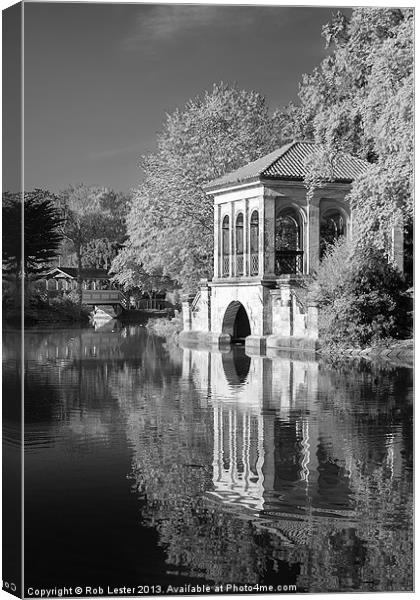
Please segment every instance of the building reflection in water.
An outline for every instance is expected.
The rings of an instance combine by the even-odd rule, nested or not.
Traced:
[[[351,395],[344,399],[338,395],[334,401],[334,390],[319,363],[309,358],[274,355],[270,358],[246,355],[243,348],[234,347],[223,352],[212,352],[184,349],[184,377],[192,377],[199,390],[207,388],[206,397],[213,410],[214,432],[213,465],[213,490],[207,493],[210,497],[225,505],[252,512],[262,518],[287,521],[287,529],[295,529],[290,520],[306,521],[327,516],[330,521],[339,520],[341,525],[354,526],[354,491],[351,484],[353,472],[355,484],[358,477],[354,470],[354,461],[360,466],[366,463],[366,456],[378,452],[376,446],[367,448],[367,436],[362,434],[358,440],[355,434],[357,424],[347,410]],[[377,446],[384,449],[390,477],[401,475],[401,449],[393,434],[384,431],[382,436],[378,433]],[[302,536],[302,522],[295,525]],[[351,409],[357,411],[357,397]],[[331,399],[325,392],[331,387]]]

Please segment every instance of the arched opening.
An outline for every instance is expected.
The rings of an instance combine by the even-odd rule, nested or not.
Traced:
[[[235,234],[235,241],[236,263],[236,276],[242,276],[244,273],[244,224],[243,213],[239,213],[236,219]]]
[[[323,214],[320,223],[320,257],[322,258],[326,251],[327,247],[346,234],[346,224],[343,215],[337,210],[332,209]]]
[[[250,221],[250,272],[251,276],[259,275],[259,215],[257,210],[253,210]]]
[[[276,218],[275,239],[275,248],[276,254],[275,269],[276,275],[303,273],[302,226],[300,215],[294,208],[290,207],[279,212]]]
[[[222,277],[228,277],[230,269],[229,242],[229,217],[225,216],[222,223]]]
[[[251,359],[248,355],[246,355],[243,347],[233,346],[230,352],[222,355],[222,362],[225,375],[228,382],[231,386],[237,386],[243,384],[246,380],[250,369]]]
[[[251,334],[251,329],[247,313],[241,302],[235,301],[230,303],[226,310],[222,326],[222,332],[230,335],[233,343],[244,343],[246,337]]]

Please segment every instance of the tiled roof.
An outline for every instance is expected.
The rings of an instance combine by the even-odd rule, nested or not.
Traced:
[[[322,145],[311,142],[292,142],[269,154],[211,182],[205,186],[208,191],[227,185],[231,185],[261,178],[292,180],[303,180],[305,173],[305,165],[315,153],[321,153]],[[367,169],[368,163],[348,154],[339,155],[333,168],[333,182],[351,182],[354,178]]]
[[[110,277],[105,269],[81,269],[81,276],[83,280],[88,279],[109,279]],[[56,267],[47,274],[47,277],[59,272],[60,271],[65,274],[72,278],[77,278],[77,267],[66,267],[60,266]]]

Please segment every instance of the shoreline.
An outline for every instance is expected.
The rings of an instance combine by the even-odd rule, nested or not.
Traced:
[[[334,362],[359,360],[363,359],[368,361],[410,368],[414,368],[414,339],[392,340],[364,348],[352,347],[348,348],[323,346],[321,341],[319,347],[313,351],[308,351],[318,359]],[[88,328],[93,325],[85,319],[77,320],[58,318],[42,318],[25,324],[24,331],[44,329],[48,331],[55,329],[82,328]],[[136,325],[143,324],[158,315],[146,311],[140,320],[138,313],[133,321],[126,318],[120,319],[123,325],[131,324]],[[12,332],[21,331],[21,324],[20,319],[7,319],[3,320],[3,332]],[[305,353],[305,349],[276,348],[280,352],[301,352]],[[210,346],[200,343],[197,347],[211,350]],[[165,336],[154,334],[165,340]],[[177,345],[183,347],[177,339]]]
[[[395,340],[377,344],[374,346],[370,346],[366,348],[340,348],[328,349],[328,347],[322,348],[322,345],[316,352],[319,357],[325,359],[337,360],[344,359],[350,360],[355,359],[366,359],[373,362],[376,361],[387,363],[394,363],[401,366],[406,366],[410,368],[414,368],[414,341],[412,337],[411,339]]]

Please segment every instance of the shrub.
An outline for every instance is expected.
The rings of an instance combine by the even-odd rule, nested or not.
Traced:
[[[362,347],[385,339],[402,337],[407,327],[409,318],[407,307],[407,299],[404,294],[405,282],[401,274],[379,251],[369,247],[356,246],[350,241],[342,239],[329,247],[322,261],[316,277],[310,288],[310,292],[318,300],[320,308],[320,335],[326,342],[334,344],[348,344]]]
[[[150,319],[145,327],[157,336],[165,338],[167,343],[170,345],[177,345],[179,334],[183,328],[182,314],[178,311],[175,311],[175,315],[172,319],[166,318],[162,318]]]
[[[64,293],[63,298],[71,303],[76,304],[74,305],[79,305],[80,293],[76,288],[72,290]]]
[[[80,304],[79,306],[78,296],[72,296],[68,295],[58,296],[51,299],[48,306],[58,319],[63,319],[71,321],[87,321],[91,310],[88,306],[82,305],[80,311]]]

